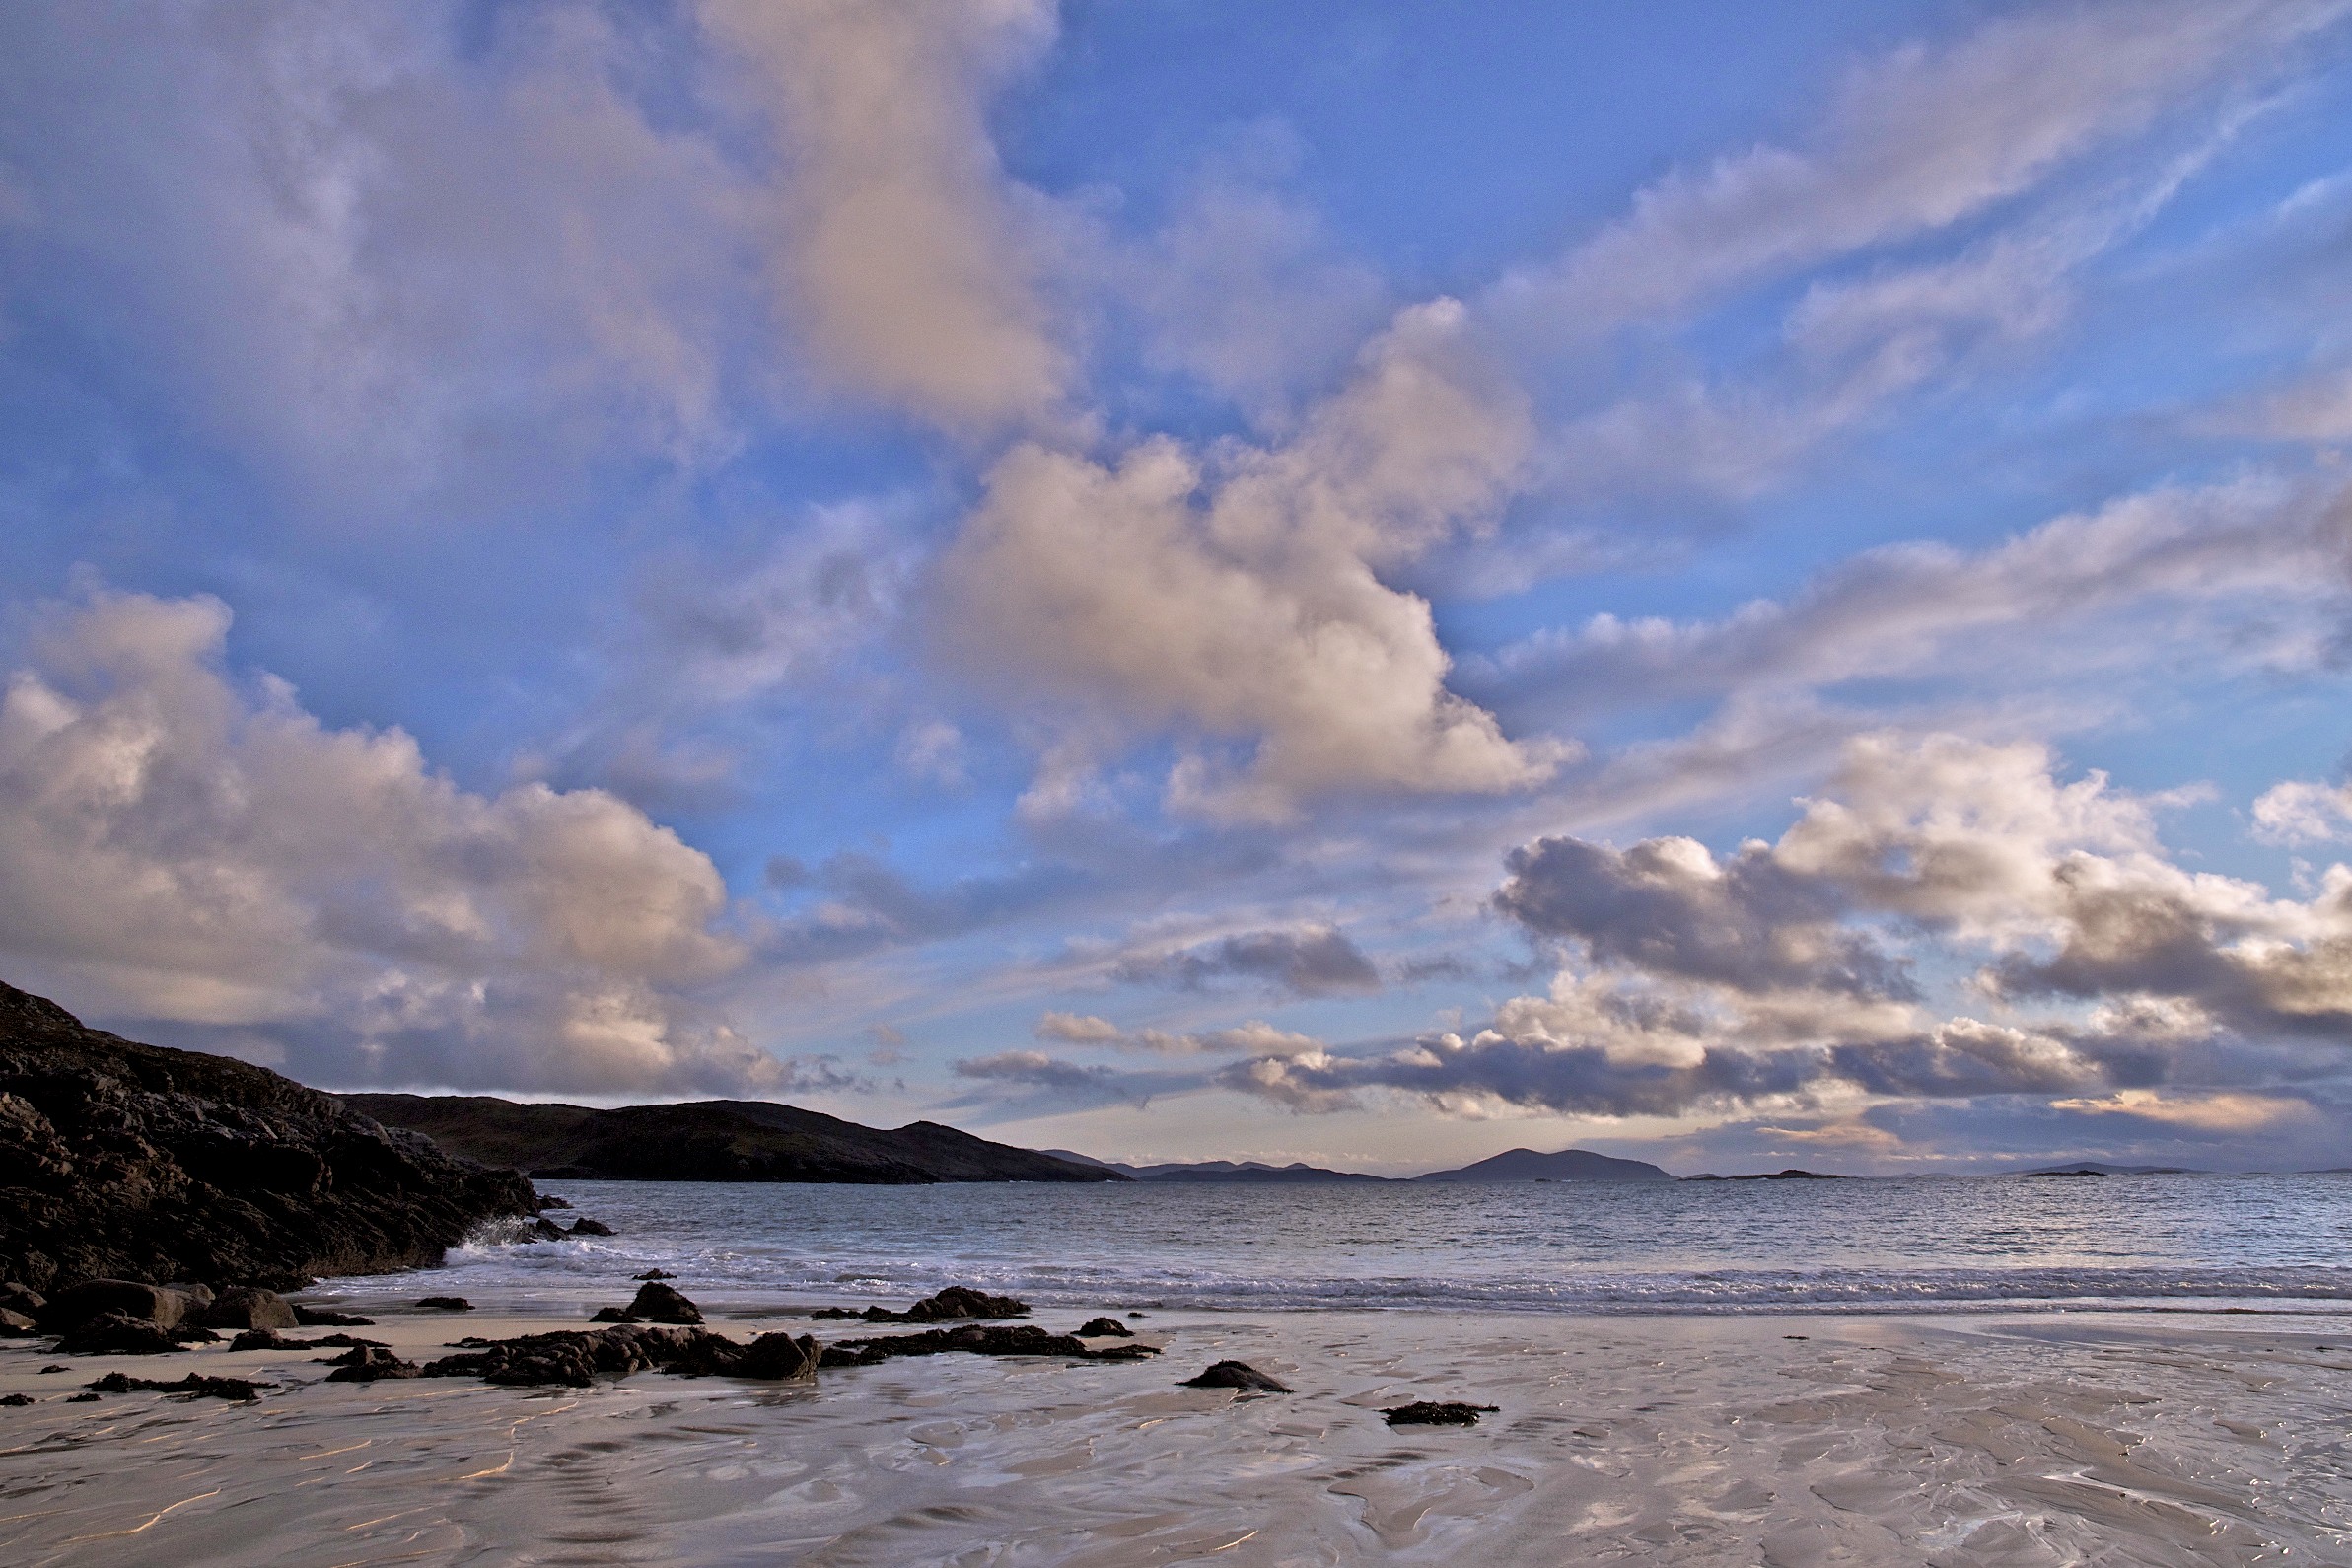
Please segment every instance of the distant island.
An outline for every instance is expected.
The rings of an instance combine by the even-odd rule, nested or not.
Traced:
[[[1065,1150],[1045,1151],[1056,1159],[1102,1167],[1138,1181],[1157,1183],[1477,1183],[1482,1182],[1673,1180],[1671,1174],[1654,1165],[1572,1148],[1547,1154],[1519,1148],[1464,1167],[1408,1177],[1385,1177],[1364,1173],[1336,1171],[1297,1162],[1279,1167],[1259,1162],[1217,1161],[1137,1166],[1102,1160]]]
[[[420,1132],[448,1151],[493,1166],[511,1167],[538,1179],[627,1179],[904,1184],[1012,1181],[1094,1182],[1127,1180],[1119,1171],[988,1141],[942,1124],[920,1120],[892,1130],[875,1129],[807,1109],[770,1102],[719,1101],[598,1109],[563,1104],[515,1102],[489,1097],[349,1094],[342,1103],[386,1125]]]

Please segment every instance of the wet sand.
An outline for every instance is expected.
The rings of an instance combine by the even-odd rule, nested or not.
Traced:
[[[642,1375],[590,1390],[503,1390],[458,1379],[331,1386],[308,1355],[198,1350],[171,1357],[50,1358],[34,1341],[0,1343],[0,1391],[39,1395],[39,1403],[0,1410],[0,1561],[25,1565],[483,1563],[1115,1565],[1178,1563],[2201,1564],[2352,1562],[2352,1319],[2331,1315],[2049,1314],[1922,1318],[1681,1317],[1176,1312],[1134,1323],[1161,1359],[1101,1366],[954,1355],[830,1371],[804,1387]],[[175,1379],[191,1370],[278,1383],[251,1406],[138,1392],[68,1404],[65,1395],[111,1370]],[[500,1335],[581,1323],[481,1314],[383,1316],[367,1334],[420,1359],[461,1334]],[[1388,1428],[1378,1409],[1423,1397],[1500,1405],[1476,1429]],[[1226,1356],[1246,1360],[1294,1386],[1292,1395],[1244,1396],[1173,1385]],[[858,1325],[730,1315],[712,1326],[855,1335]],[[1046,1310],[1033,1320],[1060,1331],[1092,1314]]]

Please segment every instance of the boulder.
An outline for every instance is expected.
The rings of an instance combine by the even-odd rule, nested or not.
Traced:
[[[609,1237],[616,1234],[611,1227],[591,1218],[582,1218],[577,1220],[566,1234],[575,1237],[583,1236]]]
[[[642,1285],[625,1311],[628,1317],[638,1320],[669,1324],[695,1325],[704,1322],[704,1316],[694,1303],[671,1286],[660,1282],[648,1282]]]
[[[299,1326],[300,1320],[291,1305],[275,1292],[255,1287],[241,1286],[224,1289],[209,1306],[200,1310],[196,1317],[203,1325],[222,1329],[290,1329]]]
[[[37,1291],[15,1281],[0,1281],[0,1308],[17,1312],[37,1319],[45,1305],[45,1298]]]
[[[178,1326],[193,1305],[191,1296],[174,1288],[125,1279],[100,1278],[83,1282],[49,1297],[37,1319],[42,1328],[49,1333],[70,1333],[100,1316],[113,1315],[142,1319],[165,1331]]]
[[[148,1319],[119,1312],[104,1312],[84,1319],[62,1335],[56,1347],[60,1353],[79,1355],[126,1354],[139,1355],[172,1353],[182,1347],[173,1331]]]
[[[35,1319],[23,1313],[7,1308],[0,1308],[0,1336],[11,1337],[26,1337],[37,1335],[40,1331]]]
[[[781,1332],[759,1334],[746,1349],[733,1375],[760,1381],[789,1381],[815,1377],[820,1356],[820,1348],[812,1336],[804,1335],[797,1337]]]
[[[421,1369],[414,1363],[400,1359],[388,1348],[380,1345],[365,1344],[353,1347],[342,1356],[329,1359],[336,1369],[328,1374],[326,1382],[370,1382],[391,1379],[412,1379],[421,1376]]]
[[[1293,1390],[1243,1362],[1227,1360],[1214,1363],[1195,1378],[1180,1381],[1179,1387],[1288,1393]]]
[[[1417,1425],[1441,1425],[1474,1427],[1482,1413],[1496,1413],[1500,1407],[1457,1402],[1415,1401],[1402,1406],[1385,1409],[1383,1413],[1389,1426]]]
[[[1132,1331],[1116,1319],[1105,1317],[1099,1317],[1087,1322],[1076,1331],[1080,1338],[1105,1337],[1132,1337]]]
[[[373,1319],[362,1316],[293,1304],[292,1309],[298,1326],[309,1327],[321,1326],[334,1327],[373,1326]]]

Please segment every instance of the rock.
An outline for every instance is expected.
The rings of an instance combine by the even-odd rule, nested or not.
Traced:
[[[770,1381],[812,1375],[820,1355],[814,1338],[767,1333],[748,1346],[701,1327],[625,1327],[561,1331],[499,1341],[467,1339],[468,1353],[432,1362],[420,1370],[425,1377],[475,1376],[494,1384],[517,1386],[558,1384],[586,1388],[600,1376],[622,1377],[652,1368],[686,1376],[723,1375]]]
[[[464,1298],[456,1296],[430,1296],[417,1300],[414,1305],[419,1309],[452,1312],[469,1312],[474,1310],[472,1304]]]
[[[319,1326],[335,1327],[373,1326],[373,1319],[363,1316],[294,1304],[292,1308],[298,1326],[309,1327]]]
[[[814,1320],[862,1320],[863,1315],[859,1310],[844,1308],[826,1308],[814,1311],[809,1315]]]
[[[158,1283],[176,1279],[234,1280],[284,1291],[325,1274],[372,1273],[434,1264],[482,1220],[535,1213],[535,1195],[522,1176],[455,1159],[414,1133],[390,1131],[335,1100],[257,1067],[214,1055],[148,1046],[85,1028],[62,1008],[0,984],[0,1275],[53,1298],[78,1282],[106,1279]],[[60,1333],[44,1310],[28,1315]]]
[[[13,1337],[26,1337],[37,1335],[40,1331],[35,1319],[21,1312],[7,1308],[0,1308],[0,1336]]]
[[[15,1281],[0,1281],[0,1309],[14,1311],[37,1319],[45,1305],[45,1299],[40,1293]]]
[[[68,1396],[67,1402],[98,1402],[102,1396],[97,1392],[93,1391],[85,1391]]]
[[[256,1328],[237,1335],[228,1348],[232,1352],[304,1350],[323,1348],[380,1346],[383,1342],[358,1338],[342,1333],[334,1333],[312,1339],[290,1339],[276,1329]]]
[[[910,1334],[839,1341],[824,1349],[819,1365],[826,1367],[874,1365],[891,1358],[959,1352],[985,1355],[1050,1355],[1082,1360],[1116,1361],[1143,1359],[1158,1352],[1142,1345],[1091,1348],[1074,1335],[1053,1334],[1033,1324],[1004,1326],[969,1324]]]
[[[1076,1331],[1080,1338],[1105,1337],[1132,1337],[1132,1331],[1116,1319],[1105,1317],[1099,1317],[1087,1322]]]
[[[187,1315],[192,1304],[191,1297],[172,1288],[123,1279],[102,1278],[85,1281],[48,1299],[38,1319],[44,1332],[67,1334],[95,1319],[108,1314],[141,1319],[165,1330],[177,1327]]]
[[[168,1381],[132,1378],[118,1372],[106,1375],[89,1387],[96,1392],[115,1393],[134,1391],[152,1391],[181,1394],[188,1398],[209,1397],[242,1402],[251,1402],[257,1399],[257,1390],[275,1385],[255,1383],[245,1379],[207,1377],[191,1373],[179,1380]]]
[[[676,1278],[675,1274],[657,1267],[631,1277],[634,1281],[665,1280]]]
[[[61,1364],[48,1364],[38,1369],[39,1374],[56,1374],[68,1372],[69,1368]]]
[[[591,1321],[599,1323],[613,1324],[634,1324],[643,1320],[625,1308],[617,1307],[606,1307],[592,1314]]]
[[[1243,1362],[1227,1360],[1214,1363],[1195,1378],[1181,1381],[1180,1387],[1288,1393],[1293,1390]]]
[[[9,1406],[13,1407],[30,1405],[36,1401],[32,1396],[19,1392],[0,1396],[0,1406]]]
[[[574,1223],[567,1234],[574,1237],[584,1236],[610,1237],[616,1234],[611,1227],[591,1218],[581,1218]]]
[[[625,1311],[628,1317],[639,1320],[670,1324],[695,1325],[704,1322],[703,1314],[693,1302],[669,1285],[658,1282],[649,1282],[642,1285]]]
[[[397,1358],[387,1346],[363,1344],[350,1349],[345,1355],[329,1359],[336,1369],[328,1374],[326,1382],[370,1382],[391,1379],[412,1379],[423,1375],[417,1364]]]
[[[104,1312],[85,1320],[61,1336],[56,1348],[60,1353],[75,1355],[123,1354],[141,1355],[170,1353],[182,1348],[173,1332],[149,1319],[118,1312]]]
[[[231,1287],[221,1292],[210,1306],[200,1310],[197,1319],[203,1325],[217,1328],[289,1330],[299,1325],[299,1319],[291,1305],[275,1292],[255,1287]]]
[[[1386,1409],[1383,1413],[1389,1426],[1417,1425],[1444,1425],[1472,1427],[1477,1424],[1481,1413],[1495,1413],[1500,1407],[1457,1402],[1416,1401],[1402,1406]]]
[[[861,1316],[868,1322],[920,1323],[954,1320],[1020,1319],[1030,1315],[1029,1305],[1012,1297],[991,1295],[969,1287],[950,1286],[901,1313],[877,1306],[865,1309]]]

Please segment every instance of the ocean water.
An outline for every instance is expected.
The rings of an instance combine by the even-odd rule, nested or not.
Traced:
[[[2280,1306],[2352,1312],[2352,1175],[1463,1185],[1289,1186],[977,1184],[884,1186],[579,1181],[541,1184],[619,1233],[615,1237],[530,1244],[484,1234],[454,1252],[443,1270],[327,1282],[325,1290],[361,1305],[452,1292],[499,1308],[567,1311],[626,1299],[630,1274],[663,1267],[708,1308],[903,1302],[954,1282],[1017,1294],[1039,1305],[1112,1309],[1360,1308],[1674,1313],[1961,1311],[2022,1308]]]

